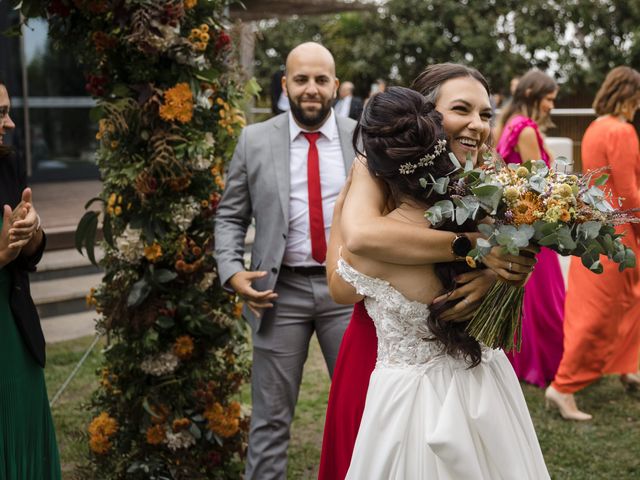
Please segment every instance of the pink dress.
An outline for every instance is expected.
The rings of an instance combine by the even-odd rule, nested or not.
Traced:
[[[525,287],[523,311],[522,344],[520,352],[511,352],[508,356],[519,379],[543,388],[554,378],[563,352],[563,323],[565,292],[564,283],[559,261],[556,253],[543,247],[537,257],[538,262],[532,275]],[[520,133],[526,127],[531,127],[535,130],[543,161],[549,165],[550,158],[543,147],[543,141],[537,125],[534,121],[524,116],[518,115],[509,120],[505,126],[497,146],[497,150],[507,163],[523,163],[519,153],[515,151]]]

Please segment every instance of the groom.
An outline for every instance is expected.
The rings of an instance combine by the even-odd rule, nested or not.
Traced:
[[[245,479],[286,479],[287,453],[290,430],[310,338],[316,332],[330,374],[332,374],[341,340],[353,307],[334,304],[329,295],[324,266],[327,242],[335,201],[342,187],[354,156],[351,139],[355,124],[352,119],[336,117],[332,107],[338,85],[333,57],[324,46],[312,42],[299,45],[290,52],[282,81],[291,109],[267,121],[249,126],[242,132],[229,167],[225,191],[218,208],[215,229],[217,265],[222,285],[238,293],[245,301],[244,315],[252,329],[253,351],[252,384],[252,414]],[[250,267],[247,271],[243,260],[245,235],[253,218],[256,229]]]

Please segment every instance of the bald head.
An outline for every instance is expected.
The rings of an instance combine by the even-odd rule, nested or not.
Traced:
[[[287,94],[292,113],[296,122],[302,127],[311,130],[319,128],[329,116],[339,83],[335,73],[335,64],[332,54],[323,46],[314,42],[308,42],[299,45],[290,52],[287,58],[285,75],[282,80],[284,92]]]
[[[287,57],[286,64],[286,69],[287,73],[300,62],[308,61],[311,60],[318,63],[322,63],[335,78],[335,62],[332,54],[327,48],[316,42],[306,42],[297,46],[291,50]]]

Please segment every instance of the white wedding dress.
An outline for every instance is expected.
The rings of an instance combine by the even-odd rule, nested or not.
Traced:
[[[337,272],[365,298],[365,306],[375,325],[378,337],[378,353],[376,366],[371,376],[363,415],[346,480],[541,480],[549,477],[522,391],[511,365],[503,352],[483,347],[482,364],[470,369],[465,361],[442,353],[437,342],[423,340],[431,336],[425,322],[430,310],[426,304],[409,300],[385,281],[367,276],[357,271],[340,258]]]

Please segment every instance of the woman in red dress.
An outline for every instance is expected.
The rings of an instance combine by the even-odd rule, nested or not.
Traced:
[[[327,274],[332,297],[339,303],[355,303],[356,299],[341,290],[333,280],[341,245],[357,255],[374,257],[397,264],[419,264],[464,260],[464,254],[460,254],[460,244],[466,243],[469,250],[478,233],[473,231],[463,235],[415,226],[384,217],[389,197],[380,182],[369,175],[364,160],[354,162],[352,175],[336,204],[327,257]],[[319,475],[320,480],[335,480],[344,478],[348,469],[364,406],[370,376],[375,366],[377,338],[374,325],[363,304],[356,303],[351,321],[344,335],[334,372],[327,411]],[[443,114],[443,125],[453,152],[463,163],[468,153],[477,159],[490,127],[491,112],[483,110],[466,98],[464,92],[476,89],[479,83],[488,94],[487,81],[474,69],[454,64],[439,64],[428,67],[414,82],[412,87],[434,102],[438,111]],[[498,275],[506,281],[523,282],[531,270],[532,260],[527,257],[489,255],[484,262],[490,269],[473,271],[459,275],[457,281],[459,287],[448,295],[449,300],[460,300],[457,304],[441,315],[442,320],[457,321],[469,320]],[[433,302],[445,300],[448,296],[444,295]]]

